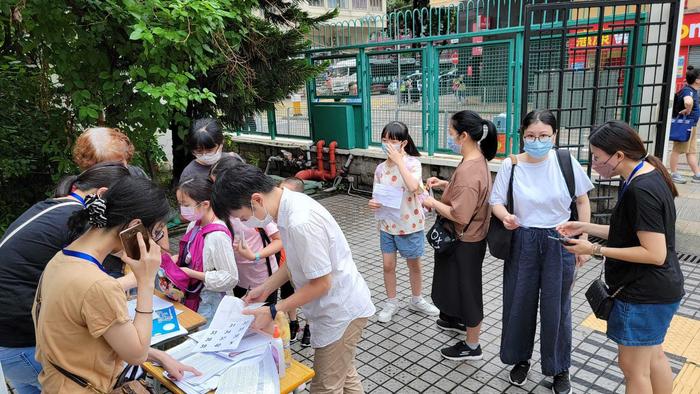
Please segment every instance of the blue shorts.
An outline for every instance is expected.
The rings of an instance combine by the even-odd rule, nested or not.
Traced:
[[[383,231],[380,231],[380,247],[383,254],[395,253],[398,251],[403,258],[410,259],[414,259],[422,257],[424,253],[424,246],[425,238],[423,230],[414,233],[403,235],[393,235]]]
[[[615,299],[611,313],[607,325],[607,337],[620,345],[627,346],[653,346],[662,344],[673,316],[679,307],[680,301],[675,303],[667,304],[638,304],[625,302]]]

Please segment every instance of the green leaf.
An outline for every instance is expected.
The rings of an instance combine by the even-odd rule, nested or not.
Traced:
[[[142,29],[138,28],[137,28],[130,34],[129,39],[132,40],[140,40],[142,37],[144,32]]]

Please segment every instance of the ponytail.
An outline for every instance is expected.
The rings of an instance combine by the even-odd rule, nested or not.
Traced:
[[[62,178],[58,183],[54,191],[53,197],[56,198],[65,197],[73,191],[73,186],[79,176],[75,175],[69,175]]]
[[[405,123],[398,121],[392,121],[384,126],[380,137],[403,142],[406,141],[406,145],[403,150],[410,156],[419,157],[420,154],[410,134],[407,126]]]
[[[488,161],[492,160],[495,156],[497,152],[498,146],[497,129],[493,122],[484,119],[482,123],[485,127],[481,139],[478,143],[483,154]]]
[[[458,134],[467,133],[471,139],[477,142],[486,160],[490,160],[494,158],[496,154],[498,146],[497,135],[497,130],[494,124],[490,121],[484,119],[474,111],[468,110],[464,110],[456,113],[451,117],[451,125]]]
[[[669,173],[663,163],[660,159],[653,155],[647,155],[645,159],[648,163],[652,165],[657,169],[664,179],[665,182],[671,191],[673,196],[674,197],[678,197],[679,193]]]

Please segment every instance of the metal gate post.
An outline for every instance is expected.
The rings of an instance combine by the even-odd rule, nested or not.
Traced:
[[[363,138],[362,145],[357,147],[366,149],[369,145],[371,138],[372,123],[371,110],[371,91],[370,68],[370,62],[364,48],[360,48],[359,51],[357,63],[357,74],[359,79],[358,84],[360,88],[361,103],[362,107],[363,129],[356,132],[362,132]]]

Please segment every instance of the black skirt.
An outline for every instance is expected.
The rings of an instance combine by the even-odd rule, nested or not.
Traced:
[[[487,246],[486,239],[478,242],[460,242],[450,254],[441,255],[436,253],[431,297],[434,303],[443,315],[449,316],[469,327],[476,327],[483,319],[482,272],[482,266]]]

